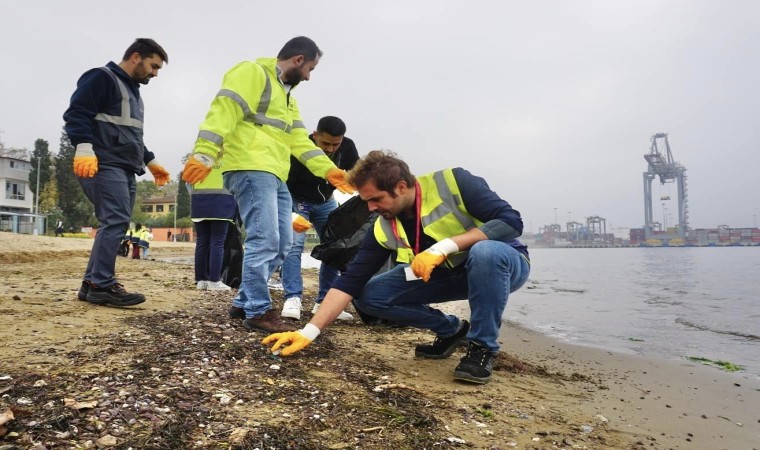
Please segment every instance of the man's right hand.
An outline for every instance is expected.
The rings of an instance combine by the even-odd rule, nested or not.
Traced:
[[[271,334],[261,341],[265,345],[275,342],[270,351],[275,352],[282,348],[281,355],[288,356],[303,349],[312,343],[320,333],[319,328],[309,322],[302,330]]]
[[[187,160],[182,173],[182,179],[189,184],[195,184],[204,180],[212,170],[215,162],[214,158],[204,154],[199,153],[195,153]]]
[[[303,233],[307,231],[313,227],[312,223],[303,217],[293,212],[294,218],[293,216],[292,226],[293,230],[298,233]]]
[[[85,178],[91,178],[98,172],[98,161],[96,156],[90,143],[81,143],[77,145],[73,161],[73,171],[78,177]]]

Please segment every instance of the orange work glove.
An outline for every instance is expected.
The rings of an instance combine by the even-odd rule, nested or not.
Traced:
[[[98,161],[96,156],[90,143],[81,143],[77,145],[73,161],[73,170],[76,176],[84,178],[91,178],[98,172]]]
[[[449,238],[438,242],[426,250],[416,255],[411,264],[412,270],[417,277],[422,278],[424,282],[428,282],[432,272],[437,266],[443,263],[448,255],[459,251],[457,244]]]
[[[194,153],[187,161],[183,169],[182,175],[182,179],[189,184],[194,184],[204,180],[212,170],[215,162],[214,158],[204,154],[198,153]]]
[[[315,325],[308,323],[302,330],[271,334],[261,341],[265,345],[275,342],[270,351],[274,353],[286,344],[289,344],[283,348],[281,354],[284,356],[288,356],[303,349],[312,343],[321,332]]]
[[[150,171],[154,177],[154,183],[159,187],[164,185],[170,180],[170,176],[169,172],[164,169],[164,167],[159,164],[156,159],[152,159],[147,165],[147,167]]]
[[[347,194],[353,194],[355,191],[354,187],[347,183],[347,172],[343,170],[336,167],[329,170],[326,175],[326,180],[337,189],[342,193]]]
[[[308,220],[298,214],[294,212],[292,215],[292,227],[295,232],[299,233],[303,233],[312,228],[314,226]]]

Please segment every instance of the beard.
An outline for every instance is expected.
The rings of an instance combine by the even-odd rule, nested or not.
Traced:
[[[283,78],[284,78],[283,82],[293,87],[300,83],[303,79],[301,72],[301,66],[292,68],[285,72]]]

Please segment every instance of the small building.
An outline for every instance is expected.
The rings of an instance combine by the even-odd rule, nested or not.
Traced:
[[[148,214],[151,218],[155,218],[169,214],[173,214],[175,206],[176,206],[175,197],[171,196],[172,197],[152,197],[142,201],[141,211]]]
[[[23,159],[7,156],[0,156],[0,231],[7,231],[31,234],[38,230],[44,233],[45,221],[41,216],[40,220],[35,220],[34,209],[34,194],[29,186],[29,178],[32,167],[30,162]]]

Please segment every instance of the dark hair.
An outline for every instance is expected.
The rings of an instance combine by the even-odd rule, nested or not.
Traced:
[[[123,60],[125,61],[129,59],[133,53],[137,52],[141,58],[147,58],[153,55],[158,55],[162,60],[168,64],[168,56],[165,50],[157,43],[153,39],[147,38],[137,38],[129,47],[124,54]]]
[[[387,150],[373,150],[363,158],[357,161],[356,165],[348,172],[348,182],[358,188],[363,186],[370,182],[374,182],[378,189],[387,192],[394,198],[396,197],[394,189],[398,182],[404,180],[409,187],[415,186],[416,178],[411,173],[407,164],[402,160],[397,157],[395,153]]]
[[[320,119],[317,126],[317,133],[323,133],[323,132],[335,137],[345,135],[346,130],[346,126],[344,122],[339,118],[334,116],[325,116]]]
[[[277,56],[277,60],[286,60],[296,56],[303,55],[306,61],[311,61],[323,55],[323,52],[320,50],[315,42],[309,38],[304,36],[300,36],[291,39],[283,46]]]

